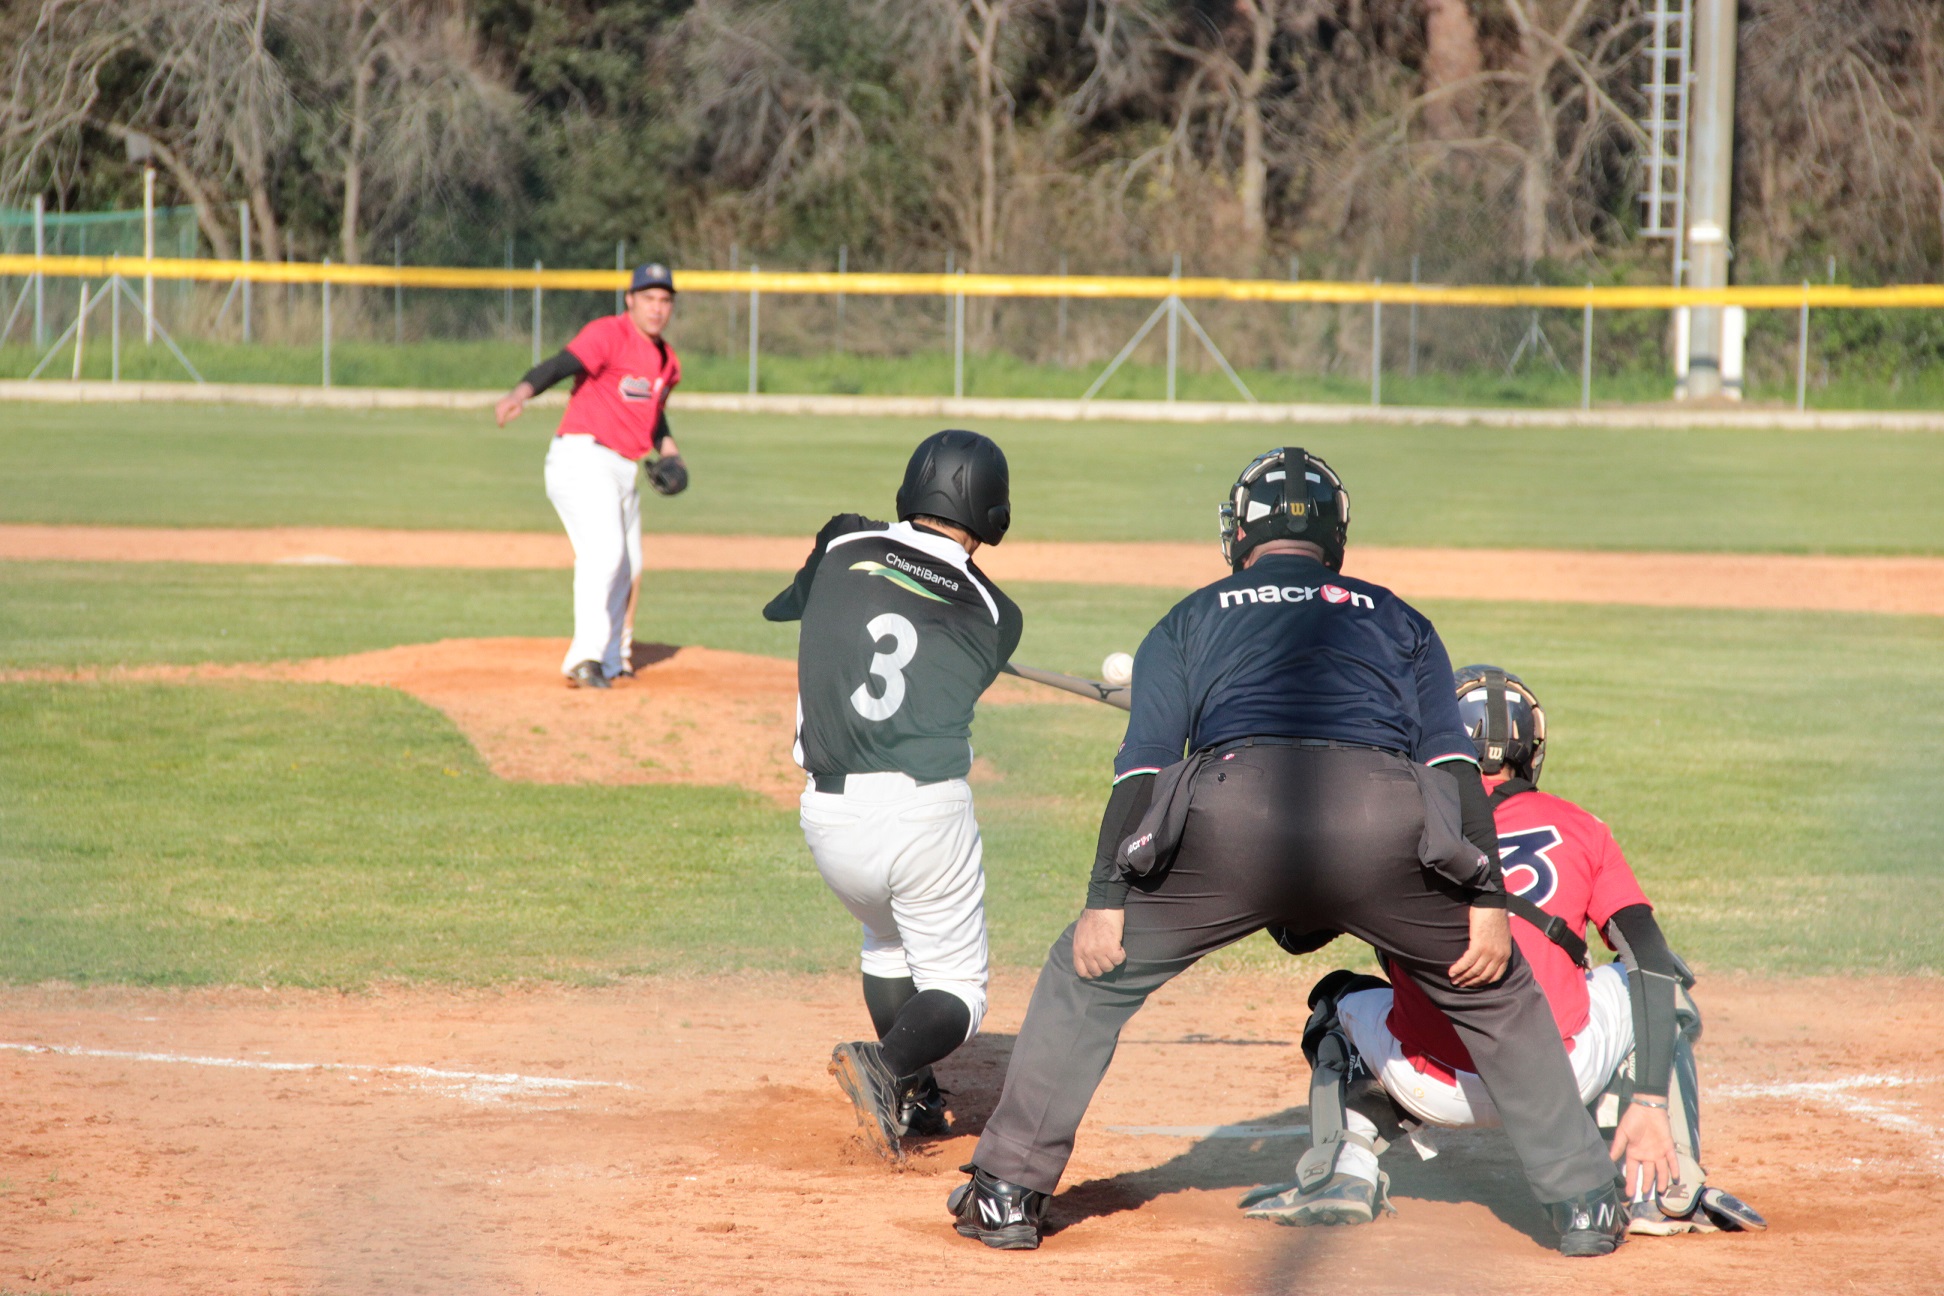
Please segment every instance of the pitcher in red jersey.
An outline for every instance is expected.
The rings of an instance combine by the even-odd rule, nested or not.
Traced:
[[[561,668],[570,687],[607,688],[616,676],[631,675],[631,618],[642,564],[637,464],[658,455],[648,471],[652,485],[662,494],[678,493],[688,477],[666,420],[666,401],[681,375],[679,359],[662,335],[674,310],[674,282],[666,266],[648,263],[634,271],[622,314],[592,320],[557,356],[534,367],[495,408],[500,427],[521,413],[528,399],[569,377],[575,386],[546,458],[546,489],[575,550],[574,635]]]

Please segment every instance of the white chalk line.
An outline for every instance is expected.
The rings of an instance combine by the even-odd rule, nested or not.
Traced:
[[[634,1089],[625,1082],[455,1070],[411,1065],[390,1065],[329,1062],[283,1062],[196,1055],[90,1048],[77,1046],[0,1042],[0,1051],[288,1073],[327,1072],[396,1076],[439,1082],[437,1089],[475,1102],[494,1102],[510,1096],[555,1094],[590,1088]]]

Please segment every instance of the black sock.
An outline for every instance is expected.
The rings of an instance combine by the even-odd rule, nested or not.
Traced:
[[[910,977],[886,978],[865,973],[862,977],[864,1000],[877,1036],[881,1038],[889,1032],[903,1007],[918,993],[914,982]]]
[[[880,1042],[881,1054],[887,1067],[899,1077],[909,1077],[952,1053],[966,1038],[971,1025],[970,1009],[959,997],[947,991],[932,989],[916,993],[898,1013],[892,1028],[884,1034]]]

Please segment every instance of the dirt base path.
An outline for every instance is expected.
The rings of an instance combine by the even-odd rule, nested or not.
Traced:
[[[1472,549],[1428,549],[1351,546],[1346,571],[1415,599],[1440,598],[1695,607],[1802,609],[1944,615],[1944,559]],[[567,568],[573,561],[565,536],[542,533],[404,531],[343,528],[197,529],[0,525],[0,560],[146,561],[480,568]],[[1213,543],[1060,543],[1017,540],[980,553],[980,565],[1000,582],[1069,581],[1190,589],[1224,574]],[[651,571],[793,571],[808,550],[802,538],[663,534],[644,537],[644,566]]]
[[[560,673],[567,639],[495,638],[408,645],[341,657],[274,663],[159,665],[93,670],[0,670],[0,682],[34,680],[205,682],[241,679],[392,687],[445,713],[501,779],[547,783],[734,785],[757,792],[784,806],[795,804],[805,778],[791,758],[797,671],[793,661],[707,648],[636,644],[636,678],[618,680],[606,691],[568,689]],[[1098,705],[1090,700],[1011,677],[1000,677],[981,702]]]
[[[1190,973],[1135,1021],[1096,1100],[1051,1220],[1057,1230],[1037,1254],[995,1254],[952,1235],[942,1202],[994,1102],[1030,980],[1018,971],[999,977],[986,1033],[939,1068],[954,1105],[955,1136],[921,1145],[903,1174],[870,1159],[823,1064],[832,1042],[855,1036],[864,1020],[852,977],[647,980],[602,990],[302,992],[14,989],[0,997],[0,1288],[96,1293],[609,1293],[1203,1292],[1516,1293],[1553,1296],[1566,1284],[1623,1292],[1932,1292],[1944,1267],[1944,984],[1935,980],[1705,981],[1701,1062],[1708,1091],[1706,1159],[1713,1178],[1768,1214],[1770,1232],[1634,1240],[1609,1260],[1567,1263],[1546,1249],[1543,1226],[1498,1133],[1448,1136],[1436,1161],[1389,1153],[1399,1216],[1357,1229],[1293,1230],[1245,1221],[1233,1204],[1245,1186],[1288,1177],[1307,1079],[1295,1045],[1308,977]]]

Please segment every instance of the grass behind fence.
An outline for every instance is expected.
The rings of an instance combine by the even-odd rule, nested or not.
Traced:
[[[533,362],[529,342],[496,340],[428,341],[405,342],[339,341],[332,347],[332,381],[335,386],[467,390],[508,390]],[[1401,355],[1387,357],[1379,393],[1383,405],[1577,409],[1582,399],[1577,344],[1561,329],[1560,362],[1524,359],[1517,368],[1421,369],[1413,376]],[[758,390],[763,393],[946,396],[954,393],[954,359],[948,349],[897,355],[763,353],[758,368]],[[1815,359],[1806,404],[1815,409],[1944,409],[1944,368],[1912,362],[1837,366]],[[227,343],[186,338],[183,351],[205,381],[320,386],[323,373],[320,346]],[[969,397],[1078,399],[1107,367],[1104,361],[1083,366],[1036,363],[1001,351],[966,356],[963,393]],[[1334,371],[1242,367],[1238,376],[1256,400],[1278,403],[1369,404],[1373,393],[1366,360]],[[1673,397],[1673,378],[1660,368],[1595,368],[1591,396],[1596,407],[1664,402]],[[689,348],[678,332],[671,337],[683,357],[685,391],[739,393],[749,390],[747,354]],[[1161,400],[1166,395],[1166,370],[1151,336],[1137,360],[1128,361],[1097,393],[1097,399]],[[163,344],[141,345],[138,320],[126,320],[120,372],[125,381],[189,381],[187,373]],[[1186,344],[1177,374],[1178,400],[1239,401],[1244,397],[1218,368]],[[1762,378],[1750,378],[1750,403],[1794,407],[1793,360],[1766,366]],[[0,347],[0,378],[26,378],[43,355],[17,343]],[[91,334],[84,352],[83,378],[105,381],[112,375],[107,339]],[[59,380],[73,377],[71,346],[49,364],[40,376]],[[545,354],[552,354],[566,339],[551,339]]]

